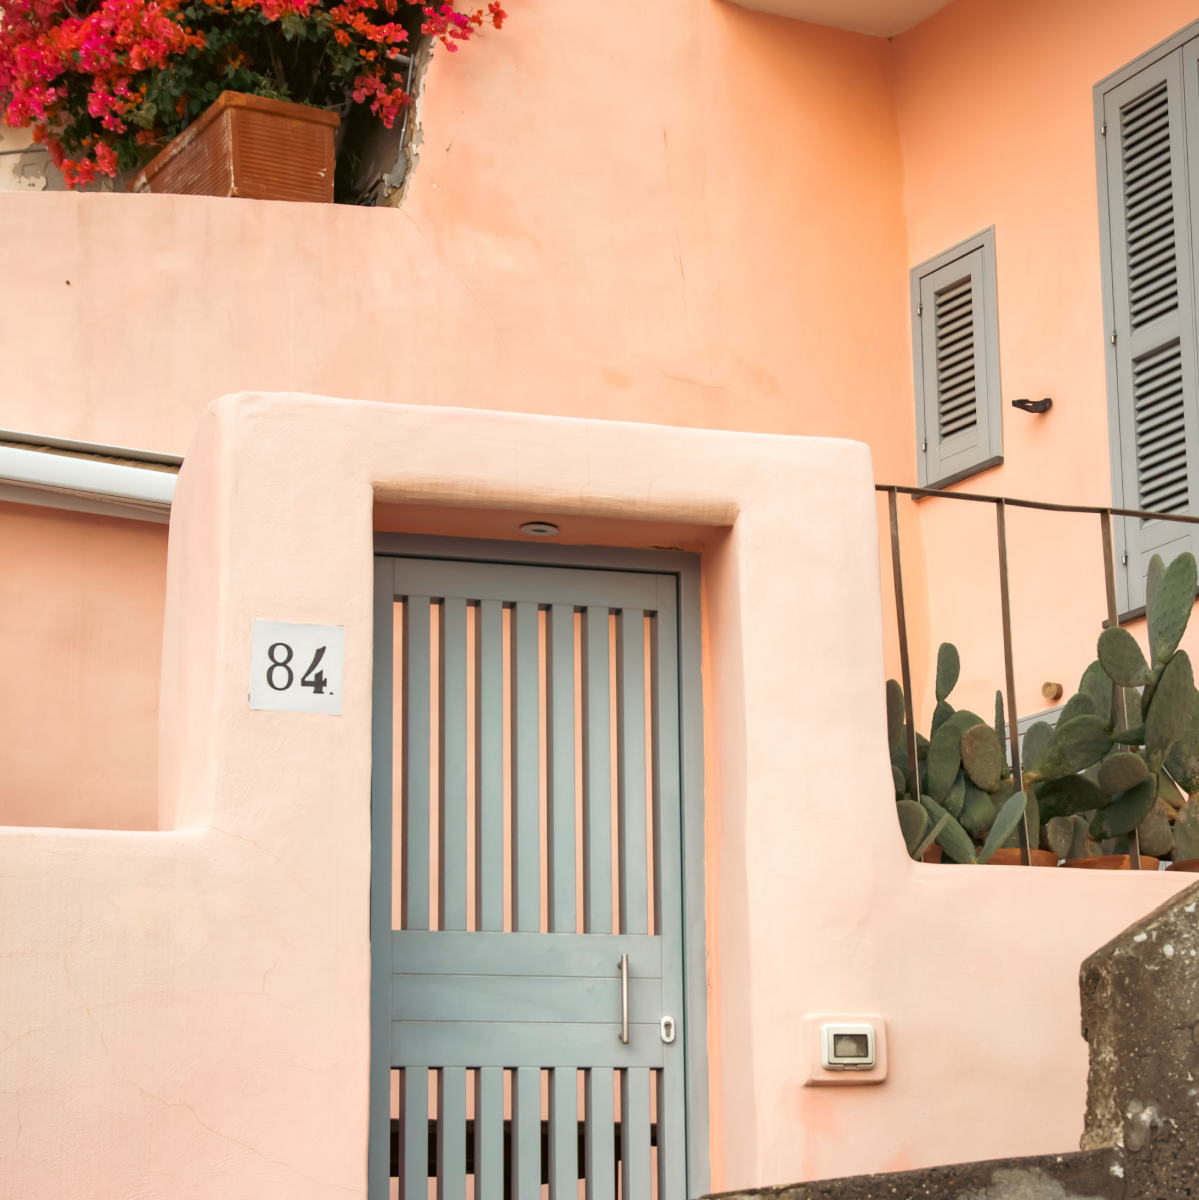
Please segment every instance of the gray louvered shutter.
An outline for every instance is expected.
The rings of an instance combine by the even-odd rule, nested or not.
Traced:
[[[1118,454],[1115,495],[1120,506],[1167,513],[1199,513],[1199,411],[1197,404],[1193,284],[1182,81],[1182,50],[1178,50],[1104,94],[1106,175],[1108,199],[1112,312]],[[1144,605],[1144,582],[1150,556],[1159,552],[1167,562],[1185,549],[1199,550],[1194,527],[1125,517],[1122,524],[1121,610],[1126,612]]]
[[[920,482],[928,487],[948,483],[1000,462],[1001,435],[993,257],[993,246],[989,232],[913,271],[916,376]]]

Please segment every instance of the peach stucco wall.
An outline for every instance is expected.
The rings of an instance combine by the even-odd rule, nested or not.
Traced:
[[[4,502],[0,506],[0,657],[4,676],[0,702],[0,824],[151,829],[157,826],[157,718],[167,542],[166,525]]]
[[[921,865],[907,858],[893,817],[883,725],[881,605],[868,451],[855,443],[282,396],[227,397],[204,417],[179,480],[168,571],[160,761],[163,833],[0,830],[0,943],[4,1081],[0,1094],[0,1175],[13,1196],[314,1197],[363,1196],[366,1124],[372,508],[375,499],[450,505],[726,527],[706,548],[709,914],[715,1187],[985,1156],[1007,1150],[1065,1150],[1080,1107],[1085,1048],[1077,1031],[1076,972],[1081,957],[1179,886],[1175,877]],[[251,620],[259,616],[345,625],[343,712],[339,718],[250,711],[246,700]],[[890,1074],[880,1087],[803,1089],[800,1018],[811,1012],[880,1012],[888,1022]],[[803,586],[815,570],[827,586]]]
[[[892,42],[813,26],[706,0],[596,6],[521,0],[504,30],[432,63],[420,112],[420,160],[401,211],[155,197],[0,194],[0,426],[189,454],[174,524],[161,759],[166,833],[0,832],[5,987],[0,989],[0,1174],[33,1195],[360,1195],[365,1058],[365,807],[328,801],[364,784],[372,483],[382,527],[490,532],[504,513],[539,506],[615,540],[614,518],[639,518],[706,552],[713,1186],[737,1186],[977,1157],[1070,1149],[1080,1131],[1086,1052],[1077,1031],[1075,974],[1081,957],[1166,895],[1168,879],[918,867],[903,858],[881,740],[881,678],[896,670],[888,584],[880,594],[870,478],[911,483],[916,475],[906,270],[980,228],[996,225],[1004,397],[1053,395],[1047,418],[1005,410],[1005,466],[962,487],[1052,500],[1105,502],[1109,495],[1091,85],[1199,13],[1179,1],[961,0]],[[39,653],[71,695],[18,710],[4,802],[20,820],[144,827],[155,748],[145,731],[158,689],[162,543],[87,517],[91,554],[107,558],[83,580],[75,535],[4,515],[5,536],[26,537],[26,601],[47,631]],[[1000,674],[992,521],[985,511],[903,500],[903,520],[918,699],[927,696],[931,644],[952,637],[965,652],[961,697],[981,709]],[[1089,656],[1102,607],[1097,533],[1079,519],[1010,515],[1021,710],[1036,708],[1042,679],[1073,684]],[[357,710],[310,742],[279,716],[245,712],[243,662],[250,615],[344,620]],[[881,1011],[890,1021],[891,1078],[880,1088],[800,1089],[795,1038],[804,1011]],[[71,639],[36,596],[110,613],[128,658],[118,707],[88,706]],[[247,389],[324,392],[380,404],[241,400],[201,417],[212,396]],[[870,447],[781,440],[776,433],[852,438]],[[297,565],[304,546],[319,550],[323,573]],[[32,673],[34,647],[13,651]]]

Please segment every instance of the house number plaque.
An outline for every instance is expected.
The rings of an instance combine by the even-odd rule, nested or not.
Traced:
[[[253,623],[249,701],[251,709],[341,715],[344,626],[303,624],[256,619]]]

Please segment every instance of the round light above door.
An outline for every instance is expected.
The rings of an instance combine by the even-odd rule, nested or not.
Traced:
[[[527,535],[541,537],[555,536],[559,531],[558,526],[548,522],[534,521],[520,525],[520,531]]]

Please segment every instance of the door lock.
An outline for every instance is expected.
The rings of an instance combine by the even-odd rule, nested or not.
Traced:
[[[663,1016],[661,1020],[661,1038],[664,1043],[669,1044],[674,1042],[676,1034],[676,1026],[674,1020],[671,1016]]]

